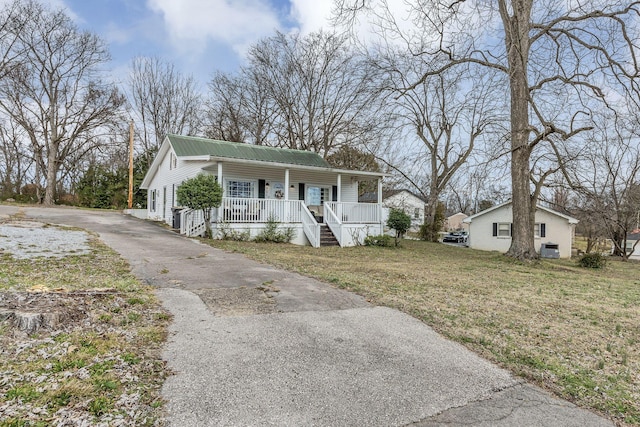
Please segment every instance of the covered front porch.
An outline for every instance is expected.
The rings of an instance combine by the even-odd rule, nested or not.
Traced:
[[[345,202],[325,202],[320,205],[314,205],[315,210],[310,209],[302,200],[289,200],[223,197],[221,206],[211,211],[211,223],[214,234],[223,227],[238,231],[248,231],[252,236],[260,232],[269,221],[276,221],[284,227],[292,227],[298,231],[294,243],[301,244],[308,244],[314,247],[322,246],[321,227],[326,226],[340,246],[353,246],[361,244],[366,236],[381,234],[383,229],[381,204]],[[205,226],[202,212],[189,209],[184,209],[179,212],[180,233],[189,236],[200,236],[205,232]]]
[[[349,170],[332,168],[321,158],[314,153],[259,147],[250,147],[240,144],[226,147],[225,156],[184,156],[184,169],[198,165],[199,172],[214,175],[224,191],[221,206],[211,211],[211,229],[220,238],[223,230],[231,230],[249,234],[251,239],[263,230],[269,221],[276,221],[281,226],[295,229],[296,233],[292,243],[318,247],[330,237],[341,246],[354,246],[362,243],[367,235],[381,234],[383,230],[382,217],[382,179],[387,175],[380,172]],[[205,227],[202,213],[174,206],[172,212],[174,227],[185,235],[194,236],[203,234]],[[378,203],[358,203],[359,186],[360,182],[369,182],[370,186],[378,189]],[[232,150],[257,150],[259,159],[243,157]],[[206,164],[198,163],[206,159]]]

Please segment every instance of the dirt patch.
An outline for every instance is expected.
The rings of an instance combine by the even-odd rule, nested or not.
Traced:
[[[245,287],[226,289],[202,289],[194,291],[211,311],[214,315],[223,317],[242,316],[273,313],[277,312],[277,307],[274,299],[271,294],[276,289],[269,287],[261,286],[256,288],[249,288]]]

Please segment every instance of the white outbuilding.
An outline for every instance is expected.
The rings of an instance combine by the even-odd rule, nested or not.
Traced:
[[[511,244],[513,214],[511,200],[468,217],[463,220],[469,227],[469,235],[468,244],[470,248],[481,250],[507,252]],[[542,257],[559,258],[571,258],[575,226],[579,221],[574,218],[548,208],[537,205],[534,228],[535,247]]]

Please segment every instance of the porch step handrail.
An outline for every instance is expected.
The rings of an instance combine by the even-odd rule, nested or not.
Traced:
[[[314,215],[310,211],[306,205],[301,201],[299,201],[300,213],[301,213],[300,218],[303,226],[303,230],[312,247],[316,248],[320,247],[320,226],[315,219]]]
[[[332,209],[338,206],[334,203],[325,203],[324,208],[324,216],[325,222],[334,235],[341,247],[343,245],[342,232],[342,222],[339,217]]]
[[[196,236],[201,236],[206,231],[206,227],[202,211],[200,210],[187,209],[183,209],[180,213],[180,233],[189,237]]]

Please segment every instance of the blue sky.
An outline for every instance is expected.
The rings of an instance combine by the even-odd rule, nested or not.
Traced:
[[[113,59],[109,66],[113,77],[120,81],[126,78],[128,66],[134,56],[157,56],[173,63],[186,74],[191,74],[204,85],[216,70],[228,72],[235,70],[240,65],[246,49],[260,38],[274,34],[276,29],[285,32],[298,30],[304,33],[315,31],[326,25],[331,8],[331,0],[40,0],[54,7],[65,7],[79,27],[90,30],[103,38],[108,44]],[[9,0],[0,0],[3,4]]]

